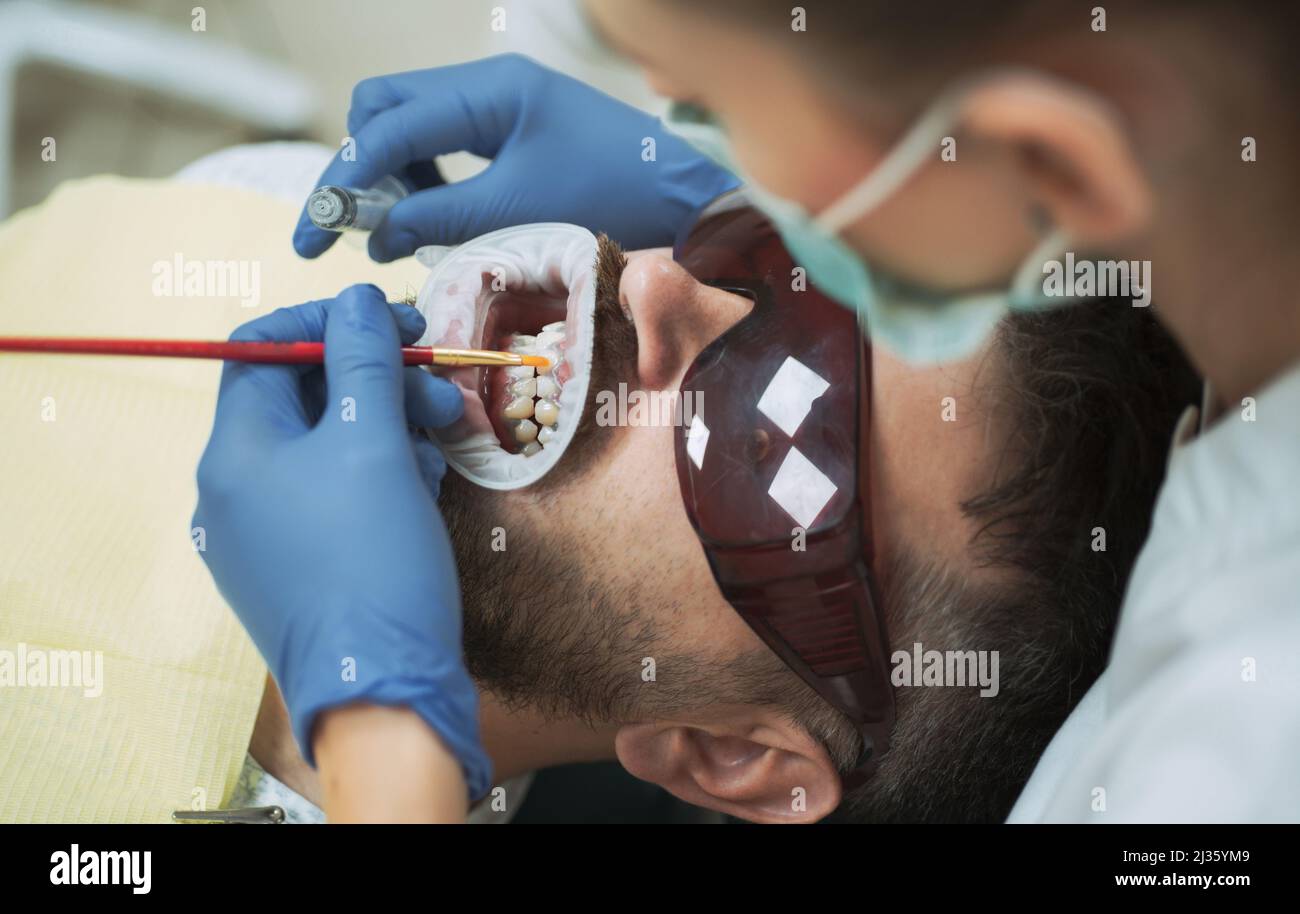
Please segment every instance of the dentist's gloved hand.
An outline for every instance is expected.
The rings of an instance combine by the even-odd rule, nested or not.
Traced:
[[[606,233],[629,249],[673,244],[678,230],[701,206],[741,183],[644,112],[620,102],[587,85],[515,54],[468,63],[365,80],[355,86],[347,128],[355,143],[355,161],[347,161],[342,148],[316,183],[366,187],[393,173],[424,189],[397,203],[369,239],[371,257],[385,262],[409,255],[424,244],[454,245],[498,228],[533,222],[568,222]],[[485,171],[466,180],[444,185],[431,158],[458,150],[494,160]],[[303,210],[293,240],[298,254],[316,257],[333,243],[338,234],[316,228]],[[643,161],[644,139],[655,140],[655,161]]]
[[[223,373],[212,435],[198,469],[199,503],[193,522],[205,539],[203,556],[219,589],[255,642],[283,693],[300,750],[312,762],[312,726],[320,712],[354,702],[407,706],[420,714],[462,764],[472,799],[490,788],[490,763],[479,740],[476,690],[462,662],[461,613],[458,583],[448,536],[434,499],[446,466],[433,444],[407,426],[439,427],[457,419],[464,406],[455,386],[422,370],[402,367],[398,342],[412,344],[424,331],[424,320],[414,308],[389,304],[374,286],[352,286],[333,299],[280,310],[238,328],[232,340],[325,341],[324,367],[227,363]]]

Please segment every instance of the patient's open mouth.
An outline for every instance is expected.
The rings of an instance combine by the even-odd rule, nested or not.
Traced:
[[[498,230],[446,253],[430,252],[431,272],[416,302],[429,324],[423,339],[432,345],[512,351],[547,358],[546,369],[457,367],[438,371],[459,387],[466,403],[463,417],[449,426],[431,430],[452,468],[484,488],[511,489],[533,484],[556,465],[579,429],[588,400],[588,388],[593,356],[598,264],[608,259],[604,252],[615,245],[576,226],[543,224]]]
[[[565,358],[568,343],[566,315],[562,306],[557,308],[553,302],[512,299],[493,304],[484,327],[484,341],[491,348],[524,354],[545,356],[551,363],[545,370],[528,367],[482,369],[480,376],[480,394],[497,439],[505,450],[529,456],[537,455],[561,430],[560,392],[573,375],[573,368]]]

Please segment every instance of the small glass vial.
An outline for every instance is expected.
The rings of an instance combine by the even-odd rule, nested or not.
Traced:
[[[313,223],[321,229],[338,232],[347,231],[370,232],[376,228],[394,205],[408,194],[406,186],[394,176],[386,176],[369,189],[354,188],[336,185],[324,185],[313,191],[307,202],[307,212]]]

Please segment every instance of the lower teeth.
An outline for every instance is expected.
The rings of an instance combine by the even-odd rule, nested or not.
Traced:
[[[508,368],[507,399],[502,416],[513,429],[514,438],[522,447],[519,452],[530,457],[542,452],[544,446],[555,438],[558,432],[560,384],[553,373],[560,360],[558,346],[565,336],[565,322],[547,324],[537,336],[516,334],[510,340],[507,351],[523,355],[541,355],[548,359],[548,367],[536,369],[525,366]]]
[[[545,426],[554,426],[558,418],[559,408],[554,401],[542,399],[536,402],[534,410],[534,416],[539,423]]]
[[[527,444],[535,441],[538,433],[538,426],[529,419],[525,418],[519,421],[515,428],[515,436],[517,441],[521,444]]]

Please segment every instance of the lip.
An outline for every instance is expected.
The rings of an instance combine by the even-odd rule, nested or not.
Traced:
[[[559,345],[561,360],[554,370],[561,387],[561,422],[576,427],[585,404],[594,329],[596,237],[581,227],[554,223],[499,230],[445,252],[436,262],[415,303],[429,324],[420,344],[468,348],[507,349],[513,333],[533,333],[554,321],[566,321],[566,337]],[[460,387],[465,406],[464,417],[449,427],[432,431],[452,467],[472,481],[489,488],[509,489],[532,483],[553,466],[569,442],[529,457],[517,453],[512,431],[502,417],[507,379],[505,368],[465,367],[434,370]],[[500,458],[521,463],[501,468]]]

